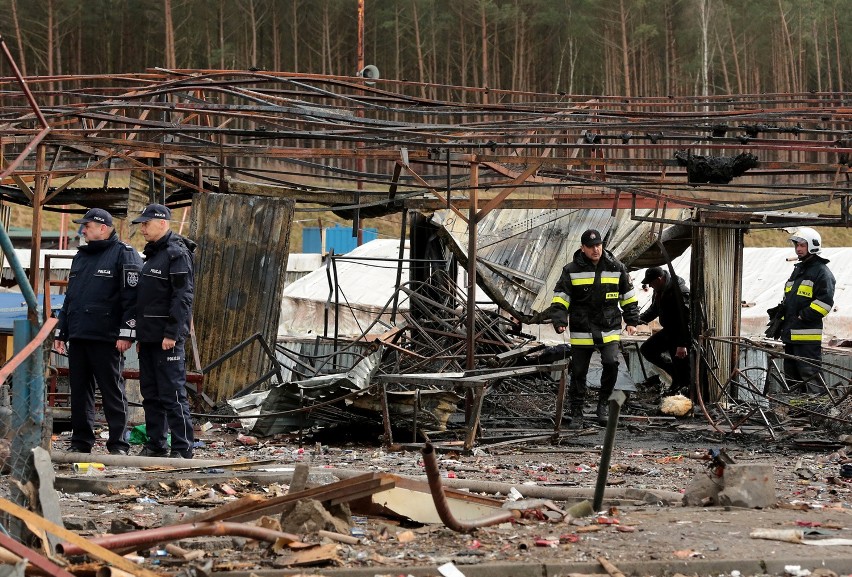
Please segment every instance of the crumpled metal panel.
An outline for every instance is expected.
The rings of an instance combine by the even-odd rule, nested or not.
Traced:
[[[490,212],[478,225],[477,262],[478,284],[493,301],[514,314],[528,314],[545,309],[551,301],[553,289],[564,265],[568,263],[579,248],[581,233],[590,228],[596,229],[607,238],[606,247],[620,259],[627,255],[633,258],[649,249],[656,241],[656,229],[652,223],[631,220],[630,211],[618,210],[614,217],[610,209],[498,209]],[[461,261],[467,262],[468,224],[448,210],[435,212],[432,221],[442,227],[451,249]],[[650,214],[646,211],[636,211],[640,214]]]
[[[355,391],[368,389],[373,375],[377,369],[381,359],[382,349],[379,348],[345,372],[323,375],[299,381],[286,382],[271,389],[261,407],[263,413],[273,413],[294,410],[320,402],[341,398]],[[342,400],[339,404],[307,413],[302,412],[293,414],[259,418],[256,423],[253,431],[262,436],[288,432],[312,426],[325,426],[337,423],[347,418],[335,418],[335,412],[351,402]]]

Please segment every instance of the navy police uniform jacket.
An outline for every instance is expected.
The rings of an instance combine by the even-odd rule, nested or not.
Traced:
[[[196,247],[194,242],[169,230],[159,241],[147,243],[143,250],[145,261],[142,267],[137,297],[137,307],[139,318],[137,333],[138,340],[142,342],[160,342],[164,337],[179,341],[186,337],[189,333],[194,287],[193,259],[192,254]]]
[[[577,249],[572,262],[565,266],[555,288],[554,296],[550,307],[552,322],[555,328],[569,326],[571,346],[597,346],[620,340],[622,317],[627,325],[636,326],[638,322],[639,312],[636,294],[626,267],[608,250],[603,251],[598,267],[584,256],[582,250]]]
[[[782,303],[784,314],[782,325],[781,341],[790,344],[822,344],[823,318],[828,315],[834,305],[835,278],[826,265],[829,261],[817,255],[812,255],[796,264],[784,288],[785,294]]]
[[[120,241],[114,230],[109,238],[80,246],[72,261],[65,301],[58,317],[56,336],[58,340],[83,339],[114,342],[119,339],[134,340],[136,336],[136,301],[142,261],[136,249]]]

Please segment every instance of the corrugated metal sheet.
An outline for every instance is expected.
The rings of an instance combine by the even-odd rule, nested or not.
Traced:
[[[196,284],[194,318],[202,366],[206,366],[252,334],[260,332],[269,344],[275,343],[280,306],[288,255],[290,230],[294,208],[293,200],[243,195],[210,194],[197,195],[193,205],[190,235],[200,246],[196,255]],[[255,343],[205,376],[204,391],[215,400],[226,399],[251,383],[270,368],[272,363],[259,344]]]
[[[585,229],[594,228],[607,237],[606,247],[620,258],[643,251],[655,241],[652,223],[633,221],[628,210],[618,210],[614,217],[610,209],[578,209],[524,210],[492,210],[478,225],[477,268],[480,284],[491,299],[510,311],[524,313],[546,308],[552,298],[552,291],[564,265],[569,262],[580,245],[580,238]],[[452,240],[451,247],[461,260],[466,261],[468,224],[447,210],[434,213],[433,222],[441,226]],[[644,215],[650,211],[639,211]]]
[[[699,240],[700,257],[694,261],[691,280],[692,290],[700,295],[699,300],[704,310],[692,311],[693,323],[699,322],[699,333],[713,336],[734,335],[739,334],[739,318],[741,303],[742,232],[735,229],[725,228],[702,228],[698,236]],[[708,388],[709,400],[716,400],[720,393],[720,385],[726,382],[735,366],[735,352],[729,347],[711,341],[706,348],[709,369]]]

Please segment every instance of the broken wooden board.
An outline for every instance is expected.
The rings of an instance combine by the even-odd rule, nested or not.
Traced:
[[[396,483],[393,488],[371,496],[369,506],[372,512],[385,515],[390,514],[424,524],[438,524],[442,522],[435,507],[428,483],[421,481],[391,475]],[[449,508],[455,519],[463,522],[476,520],[502,511],[502,501],[444,487],[444,492]]]

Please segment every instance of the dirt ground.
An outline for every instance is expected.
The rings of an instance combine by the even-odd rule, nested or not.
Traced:
[[[852,545],[823,546],[750,538],[752,529],[802,529],[809,544],[832,538],[852,538],[850,487],[839,471],[846,454],[832,441],[818,440],[814,443],[770,442],[758,437],[723,438],[698,417],[660,425],[623,426],[618,432],[608,478],[609,488],[682,492],[694,477],[708,474],[707,450],[723,448],[736,463],[772,463],[778,506],[764,509],[692,507],[629,499],[605,500],[602,514],[573,520],[549,519],[541,506],[514,523],[482,528],[471,534],[455,533],[441,524],[420,525],[391,517],[353,514],[350,533],[360,538],[359,544],[335,544],[332,559],[309,568],[294,567],[288,554],[240,537],[211,537],[180,540],[184,549],[206,549],[206,557],[194,563],[210,572],[261,572],[272,569],[320,573],[365,570],[370,574],[438,574],[435,567],[451,562],[467,575],[499,563],[555,563],[587,573],[605,573],[595,561],[600,555],[622,568],[645,562],[632,573],[783,574],[776,564],[816,564],[840,574],[852,572]],[[248,494],[276,495],[287,490],[288,474],[260,482],[249,480],[247,473],[219,474],[214,481],[174,483],[189,473],[162,473],[112,465],[98,475],[75,475],[70,464],[55,465],[59,486],[63,479],[121,481],[110,495],[76,489],[60,493],[60,505],[66,526],[85,536],[120,530],[159,527]],[[604,429],[594,426],[577,435],[564,437],[558,445],[529,442],[478,448],[473,455],[441,450],[437,456],[443,474],[456,485],[466,480],[498,482],[523,494],[528,486],[585,489],[592,496],[604,437]],[[273,459],[269,467],[290,467],[299,462],[309,463],[312,475],[323,470],[376,471],[420,478],[424,473],[421,453],[416,450],[385,452],[377,442],[312,443],[301,446],[291,439],[262,439],[255,445],[239,441],[240,431],[216,427],[197,434],[204,446],[196,449],[196,459]],[[172,570],[186,569],[187,564],[155,547],[141,552],[150,567]],[[300,535],[305,543],[323,541],[316,533]],[[161,483],[142,486],[141,480],[159,474]],[[66,444],[61,435],[54,441],[55,451]],[[565,509],[578,499],[554,503]]]

